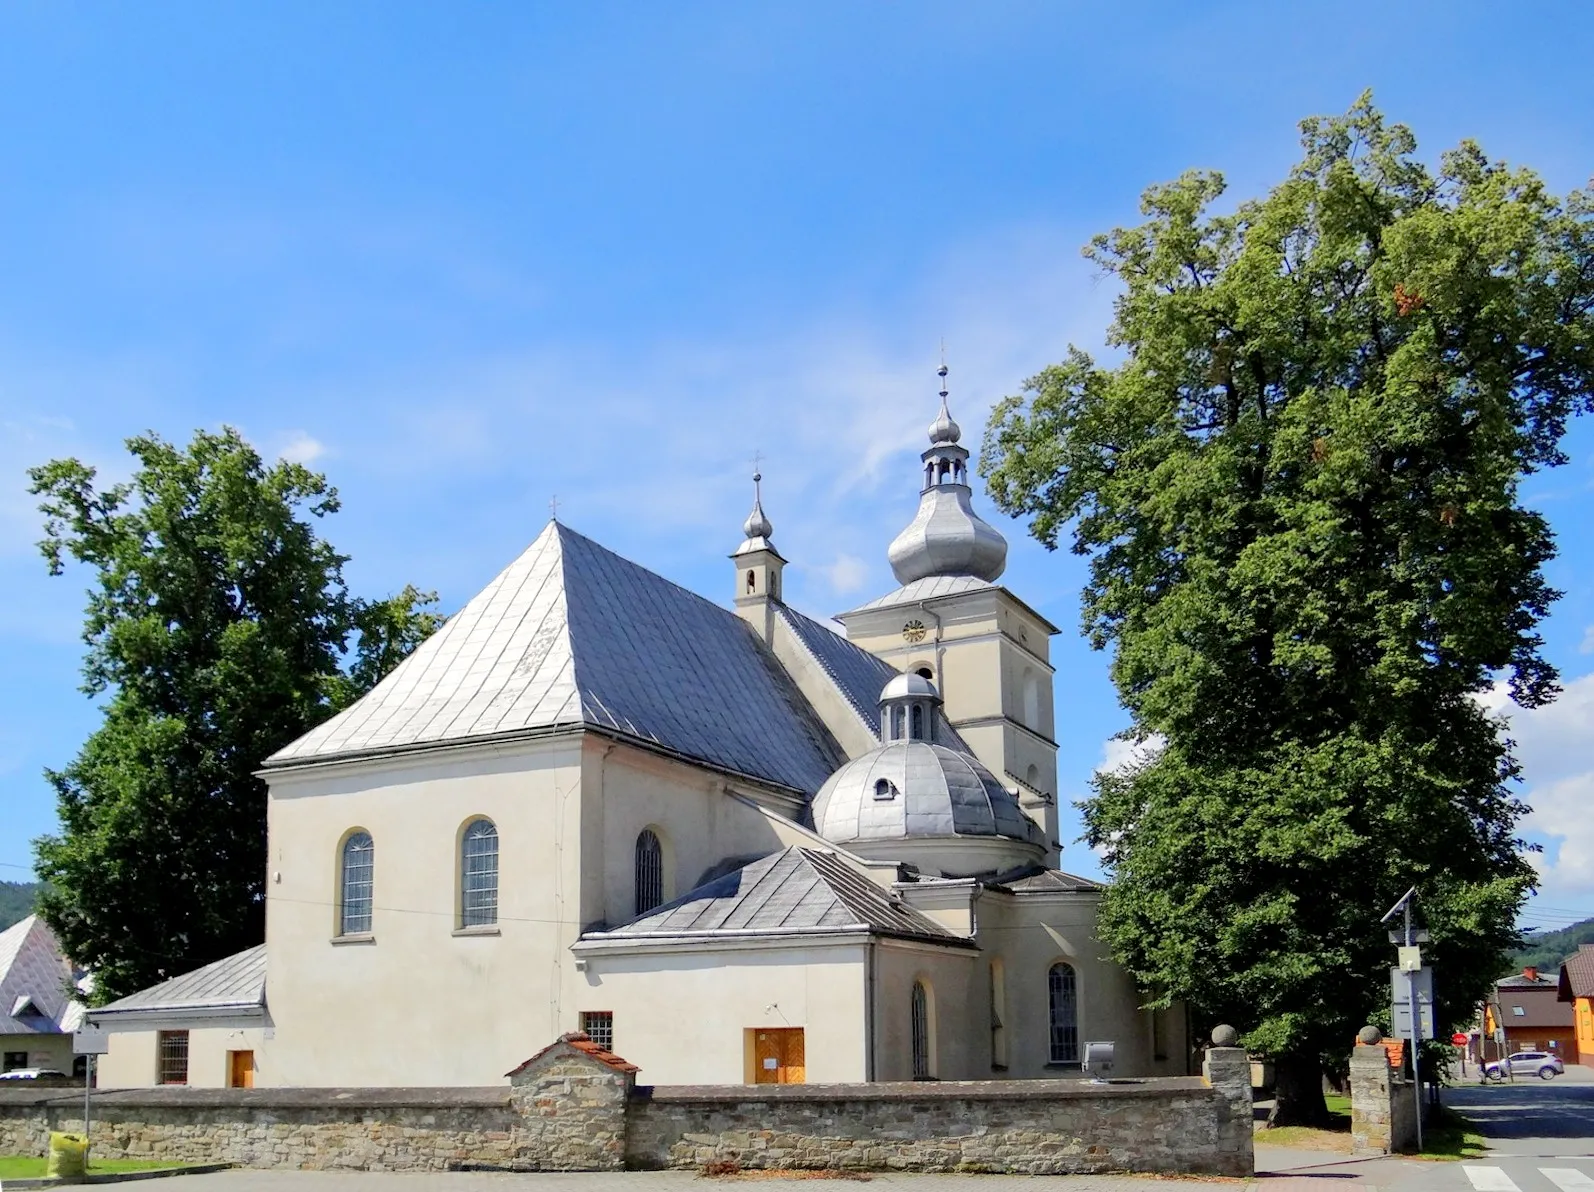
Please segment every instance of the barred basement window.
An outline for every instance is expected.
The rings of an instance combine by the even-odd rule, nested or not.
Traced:
[[[488,819],[476,819],[466,828],[461,841],[461,914],[460,923],[462,927],[496,925],[498,917],[499,840],[494,824]]]
[[[187,1030],[161,1031],[157,1032],[158,1083],[164,1085],[186,1085],[188,1080],[189,1034]]]
[[[1077,982],[1074,969],[1069,964],[1057,963],[1049,969],[1048,982],[1050,1036],[1049,1062],[1056,1064],[1074,1064],[1080,1061],[1079,1048]]]
[[[582,1011],[579,1016],[579,1029],[588,1036],[593,1043],[606,1050],[612,1050],[614,1041],[613,1030],[613,1013],[609,1011]]]
[[[641,915],[659,906],[663,901],[663,864],[662,847],[658,837],[652,830],[645,830],[637,837],[635,853],[635,914]]]
[[[372,903],[374,868],[374,845],[371,835],[365,832],[355,832],[348,837],[343,845],[340,902],[339,935],[368,934],[372,928]]]
[[[921,981],[913,984],[911,999],[911,1035],[913,1078],[917,1080],[930,1079],[933,1074],[931,1070],[929,1009],[927,991]]]

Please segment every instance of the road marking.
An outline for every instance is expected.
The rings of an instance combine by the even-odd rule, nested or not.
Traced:
[[[1477,1192],[1521,1192],[1518,1186],[1500,1167],[1464,1165],[1463,1169]]]
[[[1594,1177],[1575,1169],[1547,1168],[1539,1168],[1540,1172],[1557,1186],[1563,1192],[1594,1192]]]

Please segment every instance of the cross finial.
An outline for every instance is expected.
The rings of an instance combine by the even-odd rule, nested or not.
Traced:
[[[559,501],[556,493],[550,499],[549,503],[550,517],[551,520],[557,520]]]

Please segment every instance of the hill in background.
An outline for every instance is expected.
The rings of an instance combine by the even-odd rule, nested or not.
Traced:
[[[1537,967],[1547,976],[1553,976],[1566,958],[1576,952],[1581,944],[1594,942],[1594,917],[1573,924],[1561,930],[1536,933],[1527,937],[1522,948],[1516,955],[1516,968]]]
[[[37,883],[28,883],[0,881],[0,931],[8,928],[33,913],[34,903],[38,889]]]

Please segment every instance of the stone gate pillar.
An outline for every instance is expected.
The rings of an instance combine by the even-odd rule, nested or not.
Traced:
[[[519,1112],[521,1123],[516,1140],[516,1165],[545,1171],[610,1171],[624,1168],[627,1108],[638,1068],[593,1043],[583,1032],[568,1033],[509,1073],[512,1102]]]
[[[1238,1045],[1238,1034],[1232,1026],[1221,1025],[1212,1031],[1212,1046],[1207,1049],[1202,1064],[1202,1075],[1209,1085],[1222,1096],[1227,1105],[1227,1112],[1221,1116],[1219,1124],[1220,1150],[1232,1158],[1232,1169],[1226,1159],[1224,1174],[1235,1176],[1250,1176],[1254,1174],[1254,1134],[1250,1063],[1247,1051]]]
[[[1380,1043],[1381,1031],[1368,1025],[1360,1033],[1349,1064],[1349,1081],[1351,1094],[1353,1151],[1358,1157],[1414,1151],[1416,1142],[1416,1115],[1410,1083],[1398,1078],[1391,1066],[1387,1050]]]

